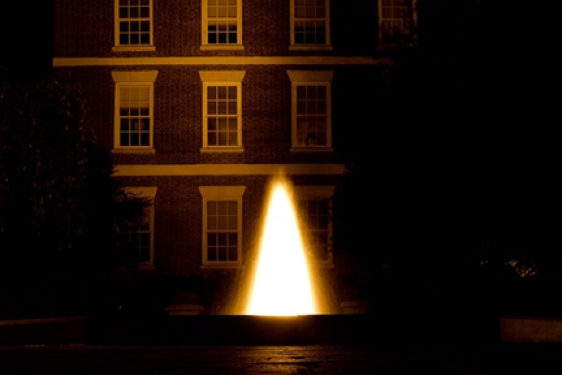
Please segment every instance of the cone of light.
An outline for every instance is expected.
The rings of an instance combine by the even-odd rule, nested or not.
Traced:
[[[289,185],[280,179],[274,183],[270,192],[265,221],[259,250],[254,279],[251,288],[250,298],[246,313],[250,315],[264,315],[287,316],[311,314],[316,312],[308,266],[295,209],[289,191]]]

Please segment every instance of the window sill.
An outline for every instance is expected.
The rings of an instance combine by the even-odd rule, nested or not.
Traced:
[[[155,154],[156,152],[154,148],[115,148],[111,150],[113,154]]]
[[[329,45],[290,45],[288,50],[295,51],[332,51],[333,47]]]
[[[151,52],[156,50],[155,46],[115,46],[111,48],[113,52]]]
[[[202,153],[243,153],[245,148],[241,147],[223,147],[217,146],[219,147],[204,147],[200,149],[201,154]]]
[[[155,266],[152,264],[147,262],[137,263],[137,269],[140,271],[153,271],[155,270]]]
[[[332,147],[320,147],[300,146],[295,146],[290,149],[291,154],[292,153],[301,153],[305,152],[310,153],[330,153],[334,151]]]
[[[380,43],[377,48],[380,51],[389,51],[387,52],[393,51],[397,51],[409,48],[415,47],[415,43],[392,43],[389,42],[385,43]]]
[[[200,266],[201,269],[239,269],[244,267],[241,264],[236,262],[237,263],[231,262],[233,263],[225,262],[217,262],[217,264],[211,263],[205,263]]]
[[[201,45],[199,49],[203,51],[222,50],[231,50],[235,51],[239,50],[243,50],[245,49],[243,45]]]

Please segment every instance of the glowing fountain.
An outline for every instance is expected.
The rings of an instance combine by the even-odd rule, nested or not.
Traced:
[[[305,252],[305,248],[299,227],[296,211],[293,202],[291,185],[284,179],[280,177],[271,182],[264,225],[253,279],[250,285],[250,295],[245,314],[250,315],[289,316],[318,314],[318,301],[314,294],[313,281]]]

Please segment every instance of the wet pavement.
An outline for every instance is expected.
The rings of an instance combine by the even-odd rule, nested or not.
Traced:
[[[309,375],[351,375],[430,374],[434,375],[455,374],[526,374],[533,375],[562,373],[562,346],[558,344],[500,344],[478,347],[436,346],[392,347],[361,345],[253,345],[129,346],[98,346],[77,344],[73,345],[0,346],[0,374],[7,375],[173,375],[185,374],[196,375],[225,374],[242,375],[286,374]]]
[[[263,374],[330,375],[452,374],[475,375],[517,374],[536,375],[562,373],[562,343],[517,343],[500,341],[499,319],[474,315],[443,317],[422,316],[418,315],[407,318],[369,315],[346,316],[341,315],[282,317],[235,316],[194,316],[155,318],[126,316],[115,318],[78,317],[6,322],[0,322],[0,375],[209,375],[213,374],[254,375]]]

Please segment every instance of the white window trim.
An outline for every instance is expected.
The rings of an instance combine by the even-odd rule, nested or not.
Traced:
[[[149,212],[149,223],[151,235],[150,240],[150,253],[148,262],[142,262],[138,264],[138,268],[154,268],[154,254],[155,222],[155,199],[157,191],[157,187],[149,186],[128,186],[124,188],[125,193],[126,192],[143,198],[147,198],[151,203],[148,208]]]
[[[330,186],[300,185],[298,186],[294,186],[294,191],[296,199],[328,199],[333,200],[335,186]],[[334,266],[333,261],[333,243],[332,239],[333,233],[333,222],[332,224],[333,212],[330,215],[330,220],[328,224],[328,230],[330,237],[328,241],[328,256],[326,260],[316,260],[315,263],[322,267],[328,267],[330,268]]]
[[[242,0],[237,0],[237,14],[236,18],[237,22],[237,44],[208,44],[208,0],[201,0],[202,8],[201,12],[202,16],[201,25],[202,30],[201,35],[201,43],[200,50],[245,50],[242,42]]]
[[[330,0],[325,0],[325,9],[326,13],[325,22],[326,40],[324,44],[295,44],[295,0],[290,0],[290,43],[289,50],[294,50],[325,51],[329,51],[333,50],[331,43],[331,35],[330,28],[331,30],[330,9]]]
[[[242,81],[245,75],[245,71],[200,71],[199,73],[202,84],[202,143],[201,152],[244,152],[242,141]],[[237,88],[237,138],[237,146],[208,146],[207,97],[207,86],[236,86]]]
[[[397,46],[392,43],[383,43],[382,38],[382,25],[383,21],[382,10],[382,0],[378,0],[378,7],[377,11],[378,15],[378,43],[380,48],[391,48]],[[413,28],[417,27],[417,0],[403,0],[411,3],[412,10],[412,20],[411,20]],[[413,38],[414,36],[414,44],[416,41],[416,34],[412,29],[410,32],[414,33]]]
[[[119,20],[120,22],[119,13],[119,0],[114,0],[114,45],[111,51],[118,52],[134,52],[151,51],[155,51],[153,29],[154,31],[153,0],[149,0],[150,14],[150,41],[149,45],[137,45],[133,46],[129,45],[120,45],[119,39],[120,41]]]
[[[291,80],[291,141],[291,152],[333,152],[332,143],[332,89],[333,71],[306,71],[286,70]],[[297,140],[297,86],[312,86],[321,84],[326,86],[327,96],[326,145],[310,146],[306,146],[298,145]]]
[[[150,71],[112,71],[112,77],[115,84],[114,95],[114,143],[112,152],[117,153],[154,153],[154,104],[154,83],[158,74],[155,69]],[[150,99],[149,110],[151,122],[150,123],[150,141],[148,146],[120,146],[120,115],[119,111],[120,103],[120,88],[123,86],[148,86],[150,89]]]
[[[202,263],[201,268],[238,268],[242,266],[242,214],[243,206],[242,197],[246,188],[245,186],[199,186],[199,191],[202,197]],[[238,211],[238,221],[237,225],[238,237],[238,242],[237,246],[238,250],[238,254],[237,261],[217,261],[209,262],[207,256],[207,201],[222,201],[237,201]]]

